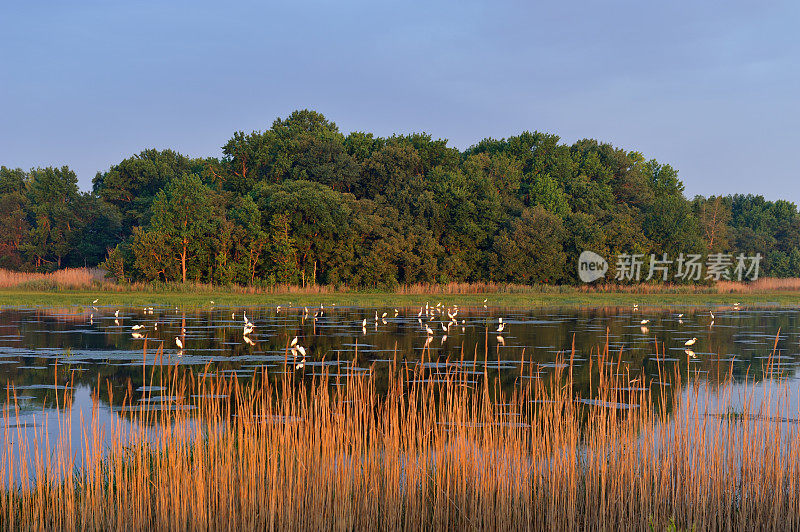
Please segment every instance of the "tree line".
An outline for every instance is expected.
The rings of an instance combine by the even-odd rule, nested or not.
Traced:
[[[676,169],[634,152],[589,139],[567,145],[555,135],[531,131],[500,140],[486,138],[462,152],[425,133],[382,137],[363,132],[341,133],[335,124],[316,111],[302,110],[276,120],[267,131],[236,132],[222,148],[223,157],[190,158],[171,150],[148,149],[96,174],[91,192],[79,191],[76,174],[66,166],[25,170],[0,167],[0,268],[46,271],[64,267],[101,265],[120,281],[200,282],[220,284],[269,285],[277,283],[346,285],[356,287],[391,287],[399,284],[491,281],[495,282],[577,284],[577,256],[586,249],[610,258],[622,253],[676,257],[681,253],[740,253],[764,256],[760,274],[778,277],[800,277],[800,214],[794,203],[749,195],[686,198]]]

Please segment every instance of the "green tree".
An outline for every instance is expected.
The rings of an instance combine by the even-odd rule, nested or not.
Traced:
[[[29,237],[24,245],[25,252],[32,258],[36,267],[41,269],[46,263],[61,268],[63,258],[69,253],[72,234],[79,220],[77,211],[79,196],[76,174],[66,166],[59,168],[50,167],[31,170],[29,184],[27,190],[27,200],[30,206],[29,222],[30,226]]]
[[[153,212],[151,227],[153,231],[163,234],[171,243],[171,247],[175,250],[180,269],[182,282],[186,282],[188,271],[194,258],[208,250],[213,227],[210,222],[212,215],[210,198],[211,190],[205,186],[197,175],[184,174],[183,176],[171,180],[165,188],[158,192],[152,206]]]

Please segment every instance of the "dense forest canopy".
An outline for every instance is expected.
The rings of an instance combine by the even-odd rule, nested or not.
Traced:
[[[120,281],[194,281],[230,284],[318,283],[366,287],[390,287],[398,284],[490,281],[524,283],[577,283],[577,256],[586,249],[611,259],[622,253],[676,257],[681,253],[762,254],[761,274],[778,277],[800,276],[800,214],[793,203],[749,195],[686,198],[675,168],[592,139],[564,145],[556,135],[529,131],[504,139],[485,139],[462,152],[425,133],[382,138],[363,132],[343,133],[320,113],[304,109],[275,121],[267,131],[236,132],[222,148],[223,158],[190,158],[170,150],[144,150],[95,175],[92,192],[80,192],[75,173],[68,168],[0,169],[0,268],[45,271],[68,266],[102,265]]]

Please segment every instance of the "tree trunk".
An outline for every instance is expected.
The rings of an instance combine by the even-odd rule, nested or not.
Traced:
[[[185,283],[186,281],[186,258],[187,242],[184,238],[181,256],[182,278],[182,282]]]

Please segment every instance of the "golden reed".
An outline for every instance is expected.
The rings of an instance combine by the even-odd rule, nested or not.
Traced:
[[[150,396],[124,399],[123,421],[104,434],[94,417],[81,421],[79,444],[60,438],[55,448],[34,448],[33,455],[12,461],[10,449],[4,450],[0,472],[0,528],[7,530],[256,530],[364,530],[477,529],[520,530],[657,530],[666,528],[787,530],[800,528],[800,435],[795,422],[786,422],[788,405],[769,400],[760,408],[748,399],[734,415],[707,415],[703,406],[716,392],[695,380],[682,387],[679,371],[669,375],[659,364],[659,376],[630,375],[620,357],[600,348],[580,367],[567,360],[544,378],[537,365],[520,361],[512,392],[504,393],[491,373],[492,362],[468,358],[415,364],[390,363],[388,381],[377,382],[377,373],[346,371],[336,375],[316,365],[285,373],[281,367],[255,371],[251,380],[194,373],[175,367],[143,369],[150,384],[177,398],[154,411]],[[590,367],[594,400],[582,402],[573,384],[573,373]],[[60,431],[71,433],[67,391],[58,396]],[[5,406],[6,435],[19,414],[12,392]],[[731,399],[723,395],[717,410],[724,412]],[[75,470],[74,452],[83,456],[83,465]],[[657,383],[672,380],[670,388]]]

